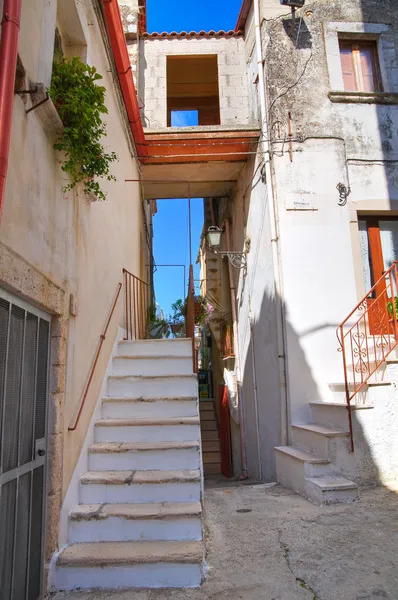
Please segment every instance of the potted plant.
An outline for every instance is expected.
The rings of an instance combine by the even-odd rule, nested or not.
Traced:
[[[203,325],[208,323],[214,311],[214,309],[210,303],[208,302],[206,298],[200,295],[194,295],[194,319],[196,325]],[[188,300],[187,297],[183,306],[182,313],[185,317],[187,308],[187,302]]]
[[[98,200],[106,200],[106,195],[101,188],[97,178],[104,178],[109,181],[116,180],[110,172],[110,164],[118,158],[114,152],[107,152],[101,142],[106,135],[106,128],[102,118],[108,111],[105,104],[105,96],[106,88],[97,84],[103,77],[97,72],[95,67],[91,67],[76,57],[69,59],[59,54],[53,62],[53,71],[51,84],[48,93],[56,108],[64,126],[64,130],[61,136],[54,145],[55,149],[64,153],[62,170],[69,175],[70,183],[64,187],[64,192],[71,190],[79,184],[83,185],[84,193]]]
[[[395,296],[394,299],[390,300],[387,304],[387,309],[389,314],[391,318],[390,318],[389,322],[393,330],[394,335],[397,340],[398,338],[398,296]],[[395,308],[395,316],[394,313],[394,306]]]
[[[169,322],[172,333],[177,337],[183,333],[185,322],[185,317],[183,313],[183,303],[181,299],[179,299],[174,303],[173,303],[171,307],[173,311],[173,313],[169,319]]]

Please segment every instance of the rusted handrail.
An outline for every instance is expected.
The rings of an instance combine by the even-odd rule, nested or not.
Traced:
[[[193,265],[191,264],[189,268],[188,292],[187,301],[186,318],[185,316],[186,324],[186,337],[191,338],[192,346],[193,370],[194,373],[197,373],[197,355],[195,347],[195,325],[194,302],[194,284]]]
[[[99,342],[93,363],[92,364],[89,377],[85,388],[82,400],[80,404],[79,410],[76,416],[77,417],[73,417],[72,421],[68,428],[69,431],[74,431],[76,430],[86,401],[93,377],[104,341],[105,341],[108,329],[117,303],[119,298],[122,286],[122,283],[118,283],[117,292],[113,303],[112,308],[107,320],[106,325],[103,332],[100,336]]]
[[[125,289],[125,322],[126,340],[136,340],[148,338],[148,333],[150,302],[150,288],[149,284],[132,274],[127,269],[123,269]]]
[[[398,288],[398,261],[395,261],[350,313],[337,329],[336,333],[339,341],[343,360],[345,392],[348,412],[351,442],[351,450],[354,451],[352,416],[351,403],[354,398],[364,387],[375,372],[398,344],[398,325],[395,301]],[[351,358],[351,369],[348,367]],[[387,309],[389,304],[391,312]]]

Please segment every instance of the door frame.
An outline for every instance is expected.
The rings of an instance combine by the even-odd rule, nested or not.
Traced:
[[[36,306],[23,298],[12,293],[0,285],[0,297],[10,303],[10,305],[15,305],[41,319],[46,320],[49,324],[49,331],[47,347],[46,401],[44,421],[44,445],[45,455],[43,459],[43,505],[41,534],[40,579],[40,594],[39,598],[45,593],[44,586],[45,560],[45,556],[47,537],[47,509],[48,487],[48,471],[49,457],[48,453],[49,441],[49,417],[50,391],[49,387],[51,363],[51,337],[52,315]],[[23,474],[25,464],[12,470],[17,472],[19,477]],[[2,486],[7,482],[8,478],[3,478]],[[31,479],[31,486],[33,486],[33,476]],[[16,530],[15,527],[14,540],[15,542]],[[16,496],[16,503],[18,500],[18,493]],[[26,590],[26,597],[28,592],[28,587]],[[18,473],[21,469],[22,473]]]

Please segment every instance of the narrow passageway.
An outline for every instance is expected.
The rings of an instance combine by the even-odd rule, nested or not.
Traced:
[[[372,600],[376,598],[398,600],[398,571],[396,558],[398,554],[398,525],[394,519],[398,504],[398,495],[386,489],[369,490],[362,493],[361,502],[347,505],[316,506],[279,485],[227,482],[211,479],[205,487],[205,510],[206,522],[208,578],[200,589],[70,593],[56,594],[51,600],[321,600]]]

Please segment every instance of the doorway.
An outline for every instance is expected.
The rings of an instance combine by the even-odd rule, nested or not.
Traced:
[[[398,217],[373,216],[359,217],[359,231],[364,281],[366,290],[369,290],[376,285],[368,300],[368,306],[373,308],[369,311],[369,326],[371,334],[384,334],[391,333],[389,323],[390,318],[387,308],[387,301],[393,294],[386,288],[386,281],[382,278],[384,274],[398,258]],[[395,282],[394,283],[394,295],[396,295]]]
[[[44,511],[46,492],[46,456],[49,346],[50,334],[50,316],[4,290],[0,289],[0,587],[2,600],[37,600],[42,592]]]

